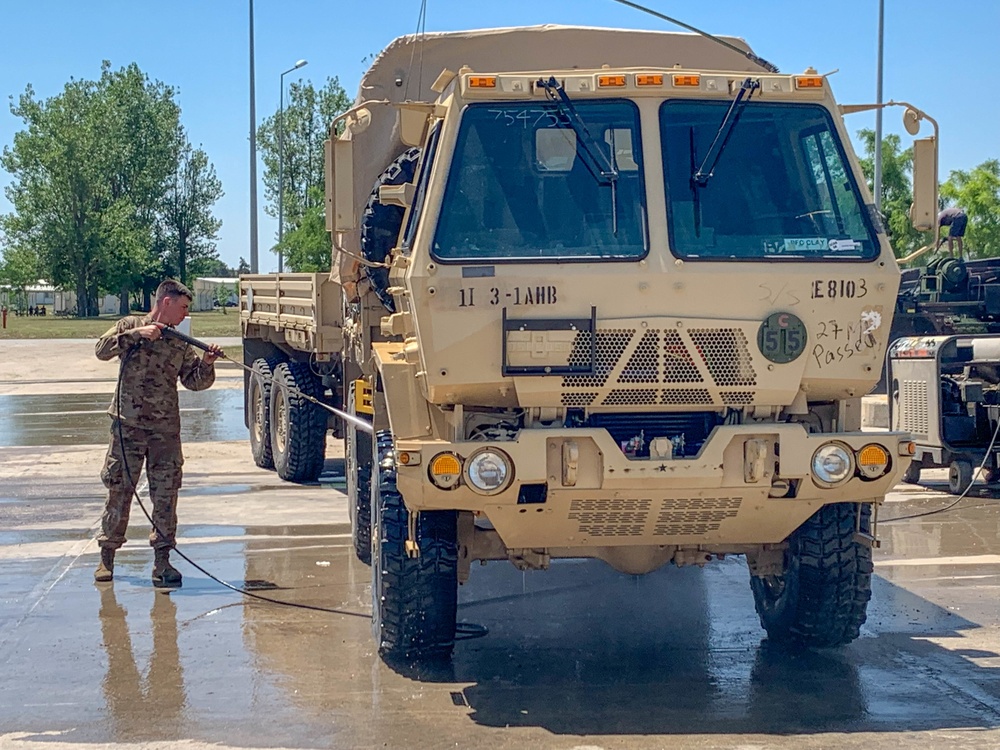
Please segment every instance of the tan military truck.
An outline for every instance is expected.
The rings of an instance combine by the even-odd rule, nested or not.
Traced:
[[[308,478],[314,471],[326,419],[287,388],[304,388],[372,421],[376,437],[344,427],[348,491],[358,555],[373,566],[373,629],[384,657],[417,657],[451,652],[455,638],[457,585],[469,578],[472,561],[509,560],[522,569],[546,568],[558,558],[597,558],[630,575],[744,554],[760,620],[772,639],[818,646],[845,644],[858,636],[870,597],[876,508],[908,466],[912,446],[906,433],[860,431],[860,399],[879,379],[900,274],[843,124],[839,108],[824,75],[774,73],[740,41],[683,34],[566,27],[533,27],[398,38],[364,76],[357,105],[333,124],[327,150],[327,222],[333,238],[332,276],[293,275],[243,277],[245,352],[263,376],[248,382],[248,415],[255,452],[293,478]],[[931,137],[917,142],[914,222],[932,227],[936,213],[936,144]],[[906,122],[916,127],[924,115],[911,107]]]

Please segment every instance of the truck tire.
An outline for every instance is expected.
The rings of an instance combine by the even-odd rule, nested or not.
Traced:
[[[377,438],[378,460],[372,494],[373,536],[373,602],[372,627],[380,655],[388,661],[415,661],[448,657],[453,650],[456,630],[457,598],[457,513],[453,511],[425,511],[420,513],[416,525],[416,539],[420,553],[416,558],[407,557],[405,546],[408,536],[409,512],[396,488],[396,471],[392,454],[392,438],[388,432],[379,432]]]
[[[379,187],[413,182],[421,149],[410,148],[394,160],[383,172],[377,180],[364,209],[361,219],[361,251],[367,260],[377,263],[384,262],[398,241],[405,209],[400,206],[383,204],[379,199]],[[388,292],[388,268],[364,266],[363,271],[370,281],[374,292],[383,305],[391,312],[395,311],[393,298]]]
[[[973,474],[974,470],[971,462],[959,459],[952,461],[949,467],[948,484],[950,493],[956,495],[960,495],[966,491],[973,482]]]
[[[859,637],[860,627],[866,620],[867,605],[871,597],[872,554],[870,546],[855,537],[857,513],[861,513],[861,530],[870,531],[871,505],[847,503],[824,505],[791,536],[785,555],[785,570],[781,575],[751,576],[751,586],[760,622],[772,641],[810,647],[832,647],[846,644]]]
[[[372,460],[372,436],[363,432],[349,424],[346,427],[345,452],[345,472],[348,507],[350,512],[352,528],[352,539],[357,557],[363,564],[370,565],[372,557],[371,532],[371,518],[372,498],[371,494]],[[354,385],[349,389],[348,404],[348,412],[355,416],[359,416],[354,409]]]
[[[253,374],[249,377],[248,386],[249,434],[252,457],[258,467],[271,470],[275,469],[271,445],[270,422],[270,397],[272,385],[273,368],[277,365],[278,360],[259,358],[254,361],[252,366]]]
[[[920,480],[922,467],[922,461],[919,459],[913,459],[903,474],[902,481],[906,483],[914,484],[918,484]]]
[[[294,482],[314,481],[321,473],[324,465],[327,422],[326,411],[302,397],[298,391],[318,399],[323,396],[323,389],[319,379],[314,375],[306,362],[282,362],[274,368],[270,398],[270,422],[271,446],[276,471],[281,479]]]

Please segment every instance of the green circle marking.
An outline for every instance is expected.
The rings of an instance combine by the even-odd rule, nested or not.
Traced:
[[[772,362],[780,364],[788,363],[795,360],[805,351],[807,340],[807,330],[802,321],[795,314],[784,312],[776,312],[767,317],[760,326],[757,339],[758,347],[765,358]]]

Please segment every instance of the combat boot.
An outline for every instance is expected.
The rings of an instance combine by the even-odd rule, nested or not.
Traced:
[[[152,582],[155,587],[180,587],[182,584],[182,576],[180,572],[170,564],[169,559],[170,548],[164,548],[155,550],[155,557],[154,566],[152,574]]]
[[[106,547],[101,547],[101,561],[95,572],[94,576],[96,582],[108,582],[113,580],[113,569],[114,565],[115,549]]]

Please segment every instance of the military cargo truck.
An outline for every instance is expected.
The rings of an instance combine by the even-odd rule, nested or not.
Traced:
[[[332,274],[243,277],[242,310],[246,358],[262,375],[248,380],[248,415],[255,458],[291,479],[312,478],[321,464],[326,417],[288,388],[302,388],[371,421],[375,437],[342,425],[355,547],[373,571],[373,629],[384,657],[420,657],[451,652],[456,634],[456,586],[468,579],[473,561],[508,560],[521,569],[544,569],[560,558],[597,558],[628,574],[643,574],[666,564],[702,565],[726,555],[745,555],[759,618],[772,639],[814,646],[843,645],[858,636],[870,597],[877,505],[906,470],[913,447],[906,433],[860,431],[860,400],[879,379],[900,274],[846,132],[841,114],[872,107],[838,108],[824,75],[772,73],[739,38],[716,40],[688,34],[546,26],[404,37],[390,44],[364,77],[356,106],[333,122],[327,149],[327,223],[333,239]],[[917,143],[915,224],[932,226],[936,216],[936,144],[931,137]],[[910,107],[907,121],[918,124],[925,115]]]

